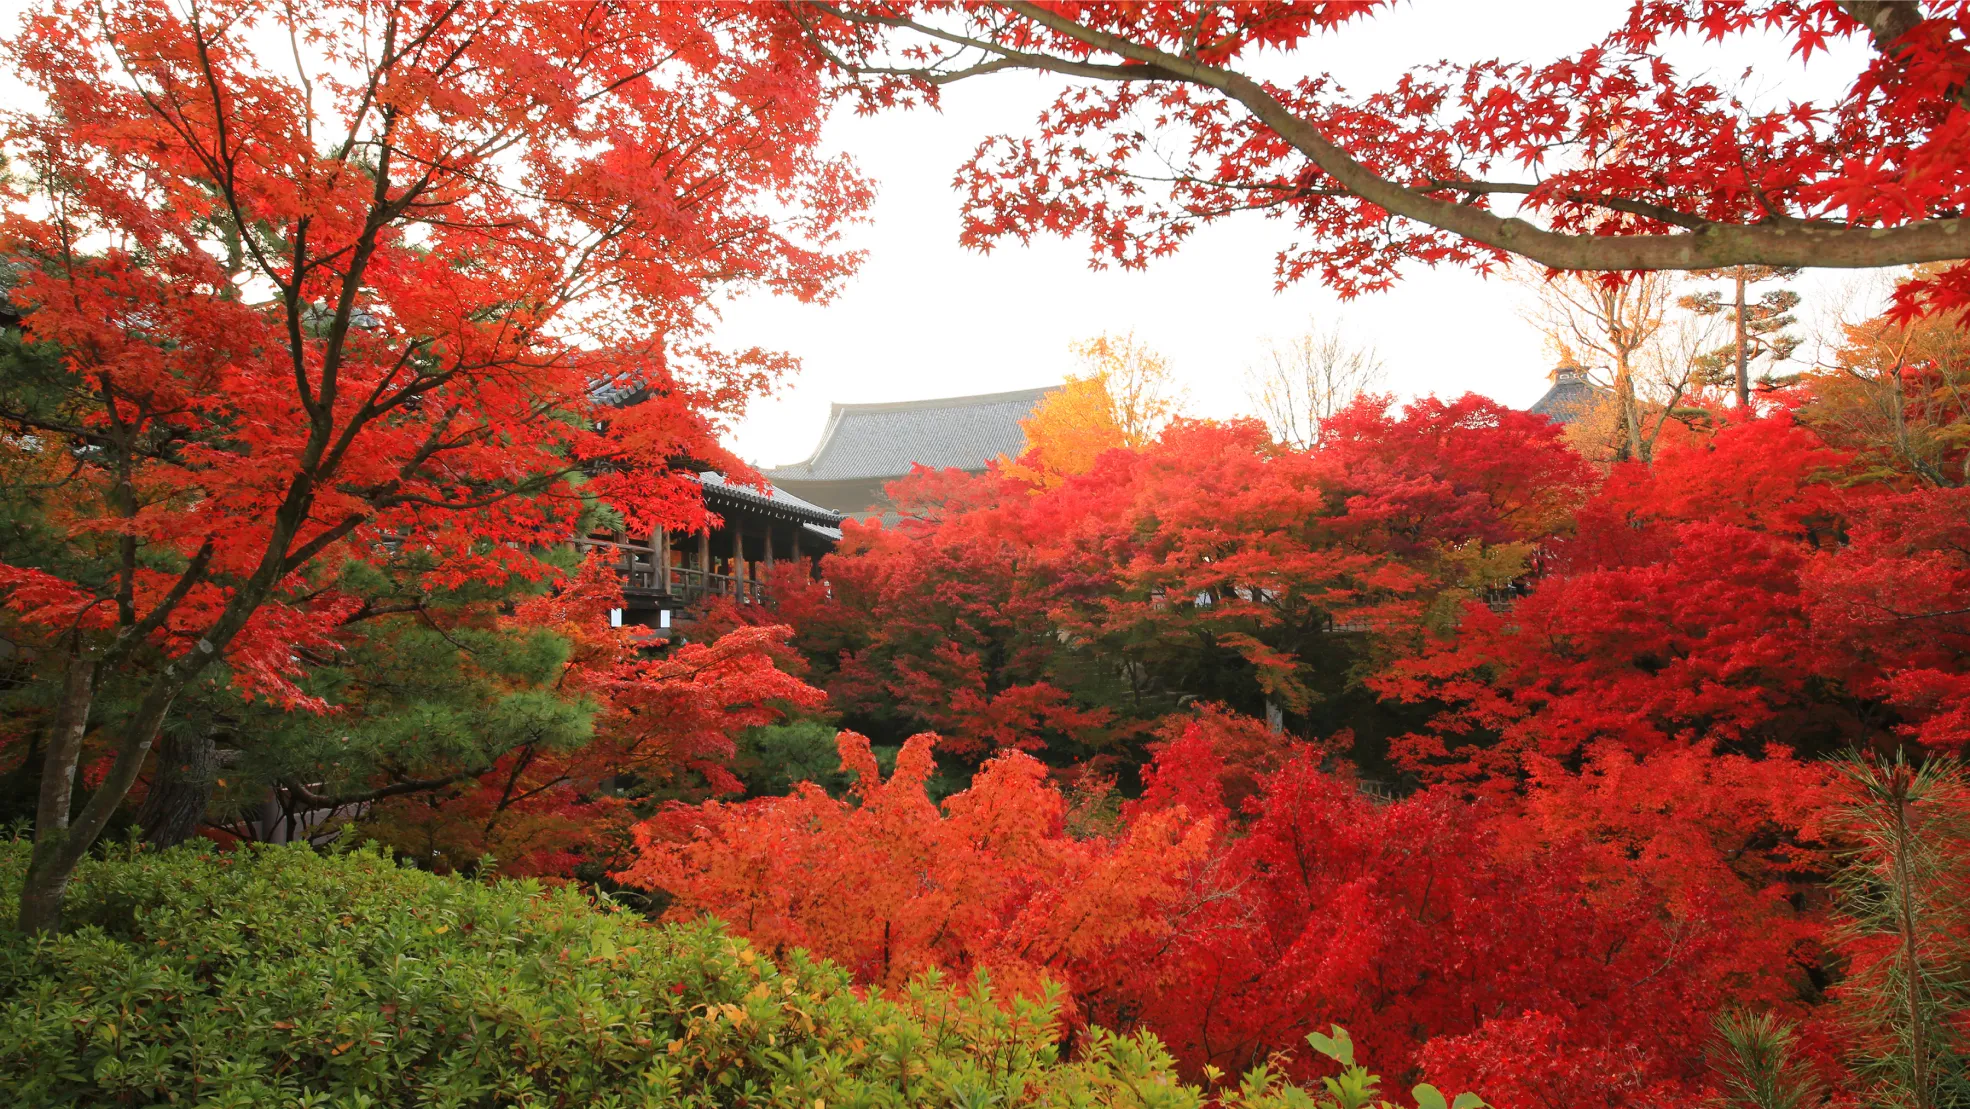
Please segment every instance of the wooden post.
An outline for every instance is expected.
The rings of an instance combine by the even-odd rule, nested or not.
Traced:
[[[711,582],[710,529],[708,525],[699,535],[699,581],[702,595],[708,596],[711,591]]]
[[[765,524],[766,542],[765,557],[764,561],[769,580],[775,564],[775,555],[774,548],[775,538],[774,534],[775,528],[773,522],[769,519]]]
[[[655,570],[655,582],[657,591],[661,594],[670,594],[670,562],[668,529],[660,526],[655,531],[651,540],[656,565]]]

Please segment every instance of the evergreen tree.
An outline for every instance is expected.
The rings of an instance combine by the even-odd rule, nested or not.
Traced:
[[[1805,1109],[1822,1102],[1825,1090],[1808,1062],[1798,1053],[1796,1027],[1770,1014],[1733,1011],[1720,1014],[1716,1022],[1722,1058],[1718,1067],[1725,1093],[1725,1104],[1735,1109]]]
[[[1698,361],[1699,379],[1707,384],[1734,384],[1739,407],[1749,407],[1751,362],[1764,358],[1770,365],[1788,359],[1800,341],[1785,331],[1797,321],[1791,313],[1800,302],[1799,294],[1785,287],[1766,291],[1755,302],[1748,299],[1749,286],[1769,281],[1789,281],[1800,273],[1797,267],[1743,265],[1700,272],[1695,276],[1731,282],[1735,297],[1727,303],[1720,292],[1712,291],[1679,297],[1678,305],[1701,316],[1722,315],[1733,325],[1733,339]]]
[[[1970,1057],[1965,1054],[1964,1024],[1970,1016],[1970,789],[1960,762],[1936,758],[1917,768],[1898,756],[1892,763],[1856,758],[1845,767],[1852,796],[1838,823],[1852,843],[1835,878],[1844,920],[1839,939],[1850,966],[1841,996],[1850,1024],[1854,1069],[1871,1104],[1911,1109],[1957,1109],[1970,1105]]]

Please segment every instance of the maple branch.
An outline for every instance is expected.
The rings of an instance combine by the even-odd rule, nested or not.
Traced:
[[[234,165],[231,155],[224,153],[227,148],[224,105],[210,63],[208,48],[197,8],[193,9],[193,39],[202,70],[207,79],[218,120],[220,150],[208,151],[184,121],[182,111],[170,111],[143,82],[131,66],[115,36],[109,33],[107,12],[99,2],[96,7],[99,27],[103,30],[104,41],[138,95],[155,114],[181,138],[197,159],[213,176],[213,183],[224,199],[243,243],[269,279],[279,287],[285,288],[272,265],[248,230],[249,225],[238,203],[234,180]]]
[[[1663,205],[1617,197],[1612,197],[1575,190],[1564,194],[1562,198],[1572,203],[1595,206],[1638,216],[1691,230],[1699,230],[1718,225],[1715,221],[1692,215]],[[1473,196],[1495,194],[1534,195],[1542,186],[1526,183],[1447,180],[1426,182],[1413,187],[1423,193],[1442,191],[1462,192]],[[1819,221],[1799,221],[1774,213],[1767,222],[1787,222],[1815,226],[1836,227],[1840,225]]]
[[[215,550],[214,537],[207,535],[173,586],[142,619],[122,629],[104,656],[103,664],[113,666],[121,661],[165,622],[194,587],[203,579]]]
[[[1265,85],[1231,69],[1208,64],[1084,25],[1037,3],[1013,0],[1004,6],[1032,22],[1089,47],[1123,58],[1128,64],[1104,64],[1022,50],[930,26],[910,18],[849,11],[825,3],[814,7],[853,24],[908,30],[939,41],[985,52],[998,60],[991,69],[1018,68],[1117,82],[1177,82],[1214,90],[1235,101],[1355,197],[1390,213],[1559,270],[1694,270],[1746,264],[1824,268],[1868,268],[1970,257],[1970,236],[1956,216],[1919,220],[1894,227],[1861,227],[1786,219],[1747,224],[1705,222],[1683,234],[1592,235],[1550,231],[1527,221],[1432,197],[1428,189],[1406,186],[1369,169],[1275,96]],[[1684,227],[1696,216],[1662,220],[1642,201],[1597,196],[1592,203]],[[942,73],[933,66],[902,71],[934,85],[989,71],[983,67]],[[852,73],[884,71],[879,67],[861,67],[817,43],[826,55]]]
[[[1925,20],[1919,0],[1840,0],[1839,6],[1844,13],[1867,28],[1872,42],[1878,52],[1899,63],[1906,63],[1909,48],[1902,40]],[[1959,106],[1970,111],[1970,90],[1959,84],[1952,86],[1948,95]]]
[[[1523,220],[1436,199],[1383,177],[1361,164],[1256,82],[1234,71],[1208,66],[1081,25],[1024,0],[1007,5],[1036,22],[1089,45],[1175,72],[1177,79],[1223,91],[1360,198],[1391,212],[1563,270],[1687,270],[1737,264],[1754,264],[1854,268],[1957,259],[1970,255],[1970,241],[1957,218],[1923,220],[1893,228],[1865,228],[1710,224],[1687,235],[1596,236],[1550,232]],[[1131,75],[1128,80],[1156,79]]]
[[[310,148],[314,148],[314,87],[303,60],[296,29],[299,21],[294,8],[293,0],[285,0],[283,7],[286,17],[286,27],[291,56],[295,64],[296,75],[303,91],[303,105],[301,116],[303,131]]]
[[[505,808],[514,801],[514,790],[521,776],[537,755],[537,747],[529,743],[520,757],[516,759],[502,789],[500,798],[491,811],[482,829],[482,836],[489,841]]]
[[[368,514],[350,514],[341,521],[323,531],[310,541],[291,551],[283,567],[282,576],[297,570],[326,548],[347,535],[368,518]]]
[[[850,72],[916,77],[936,86],[988,73],[1017,68],[1042,70],[1067,75],[1109,80],[1185,80],[1180,74],[1151,64],[1132,66],[1085,62],[1016,50],[994,42],[953,33],[900,16],[883,16],[840,8],[828,3],[816,3],[812,6],[849,23],[910,30],[941,41],[999,56],[994,60],[954,71],[938,72],[934,68],[867,66],[843,60],[815,36],[809,37],[823,54]]]
[[[374,598],[366,598],[359,609],[341,619],[340,626],[346,627],[368,620],[392,615],[415,614],[423,614],[428,610],[426,605],[422,600],[393,605],[377,605]]]
[[[1896,614],[1896,619],[1905,621],[1912,620],[1938,619],[1945,617],[1970,614],[1970,608],[1960,608],[1960,609],[1908,614]]]

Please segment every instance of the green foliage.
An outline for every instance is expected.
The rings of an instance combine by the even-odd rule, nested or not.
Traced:
[[[1729,1105],[1746,1109],[1803,1109],[1818,1104],[1825,1090],[1808,1062],[1798,1054],[1794,1027],[1770,1014],[1730,1011],[1719,1014],[1716,1025],[1723,1053],[1719,1068]]]
[[[593,906],[577,892],[525,883],[479,884],[408,869],[375,852],[322,856],[300,847],[257,848],[230,855],[190,846],[85,863],[69,897],[70,932],[49,939],[0,934],[0,1103],[25,1107],[182,1104],[216,1107],[503,1106],[1133,1106],[1193,1109],[1205,1095],[1177,1080],[1169,1056],[1153,1037],[1089,1030],[1072,1060],[1062,1057],[1053,998],[1001,1005],[983,976],[959,992],[926,978],[901,997],[858,996],[841,970],[796,953],[778,968],[715,923],[659,926]],[[1339,1106],[1258,1071],[1219,1103],[1244,1109],[1335,1109]],[[26,843],[0,843],[0,896],[13,897],[26,861]]]
[[[1378,1099],[1381,1079],[1355,1060],[1352,1041],[1345,1029],[1334,1025],[1332,1037],[1318,1033],[1309,1033],[1306,1040],[1316,1051],[1340,1064],[1343,1069],[1340,1075],[1324,1078],[1323,1084],[1336,1109],[1364,1109],[1371,1106],[1386,1106],[1390,1103]],[[1485,1104],[1475,1093],[1459,1093],[1453,1102],[1447,1102],[1441,1091],[1433,1085],[1424,1082],[1411,1090],[1418,1109],[1486,1109]]]
[[[1959,761],[1934,758],[1917,768],[1898,756],[1892,763],[1856,757],[1845,768],[1851,795],[1838,823],[1853,847],[1845,853],[1835,884],[1844,921],[1839,937],[1851,964],[1841,999],[1850,1028],[1855,1073],[1868,1083],[1868,1099],[1875,1104],[1920,1109],[1970,1108],[1970,1046],[1963,1032],[1970,1017],[1970,783]]]
[[[842,768],[836,742],[837,726],[820,720],[804,719],[746,729],[737,739],[733,771],[746,785],[748,797],[787,796],[799,782],[813,782],[835,797],[843,796],[854,783],[857,775]],[[926,794],[938,801],[965,788],[967,777],[942,767],[926,783]],[[872,746],[880,772],[886,777],[894,771],[900,746]]]
[[[807,781],[816,783],[834,795],[841,795],[852,782],[852,776],[841,769],[835,741],[836,727],[820,720],[795,720],[782,724],[748,728],[737,737],[733,771],[746,785],[749,796],[775,796],[789,794],[797,783]],[[885,773],[894,765],[894,749],[888,749]]]
[[[596,705],[555,688],[570,650],[567,640],[546,630],[477,627],[401,615],[368,620],[351,629],[340,651],[300,679],[301,690],[338,708],[332,713],[295,712],[259,701],[242,701],[226,688],[213,687],[190,699],[175,725],[187,731],[200,731],[238,753],[211,808],[220,819],[255,808],[272,782],[312,782],[324,794],[359,791],[379,779],[422,778],[490,768],[502,755],[525,746],[556,752],[574,751],[593,740]]]

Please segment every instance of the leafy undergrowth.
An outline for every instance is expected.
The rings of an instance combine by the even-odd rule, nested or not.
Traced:
[[[483,885],[408,869],[375,852],[320,856],[304,848],[267,848],[232,854],[190,847],[87,863],[69,895],[69,931],[51,940],[0,932],[0,1102],[21,1106],[717,1106],[822,1109],[862,1106],[1200,1106],[1208,1095],[1177,1080],[1168,1056],[1154,1037],[1087,1032],[1064,1059],[1051,1001],[999,1003],[982,979],[954,992],[931,977],[894,996],[856,991],[842,970],[794,951],[777,966],[714,923],[652,926],[629,914],[600,910],[575,892],[523,883]],[[1217,1102],[1248,1109],[1372,1105],[1372,1075],[1351,1066],[1320,1095],[1291,1087],[1259,1070]],[[0,895],[11,905],[27,858],[25,843],[0,843]],[[1346,1040],[1315,1045],[1348,1064]],[[1417,1088],[1424,1107],[1443,1105],[1435,1089]]]

